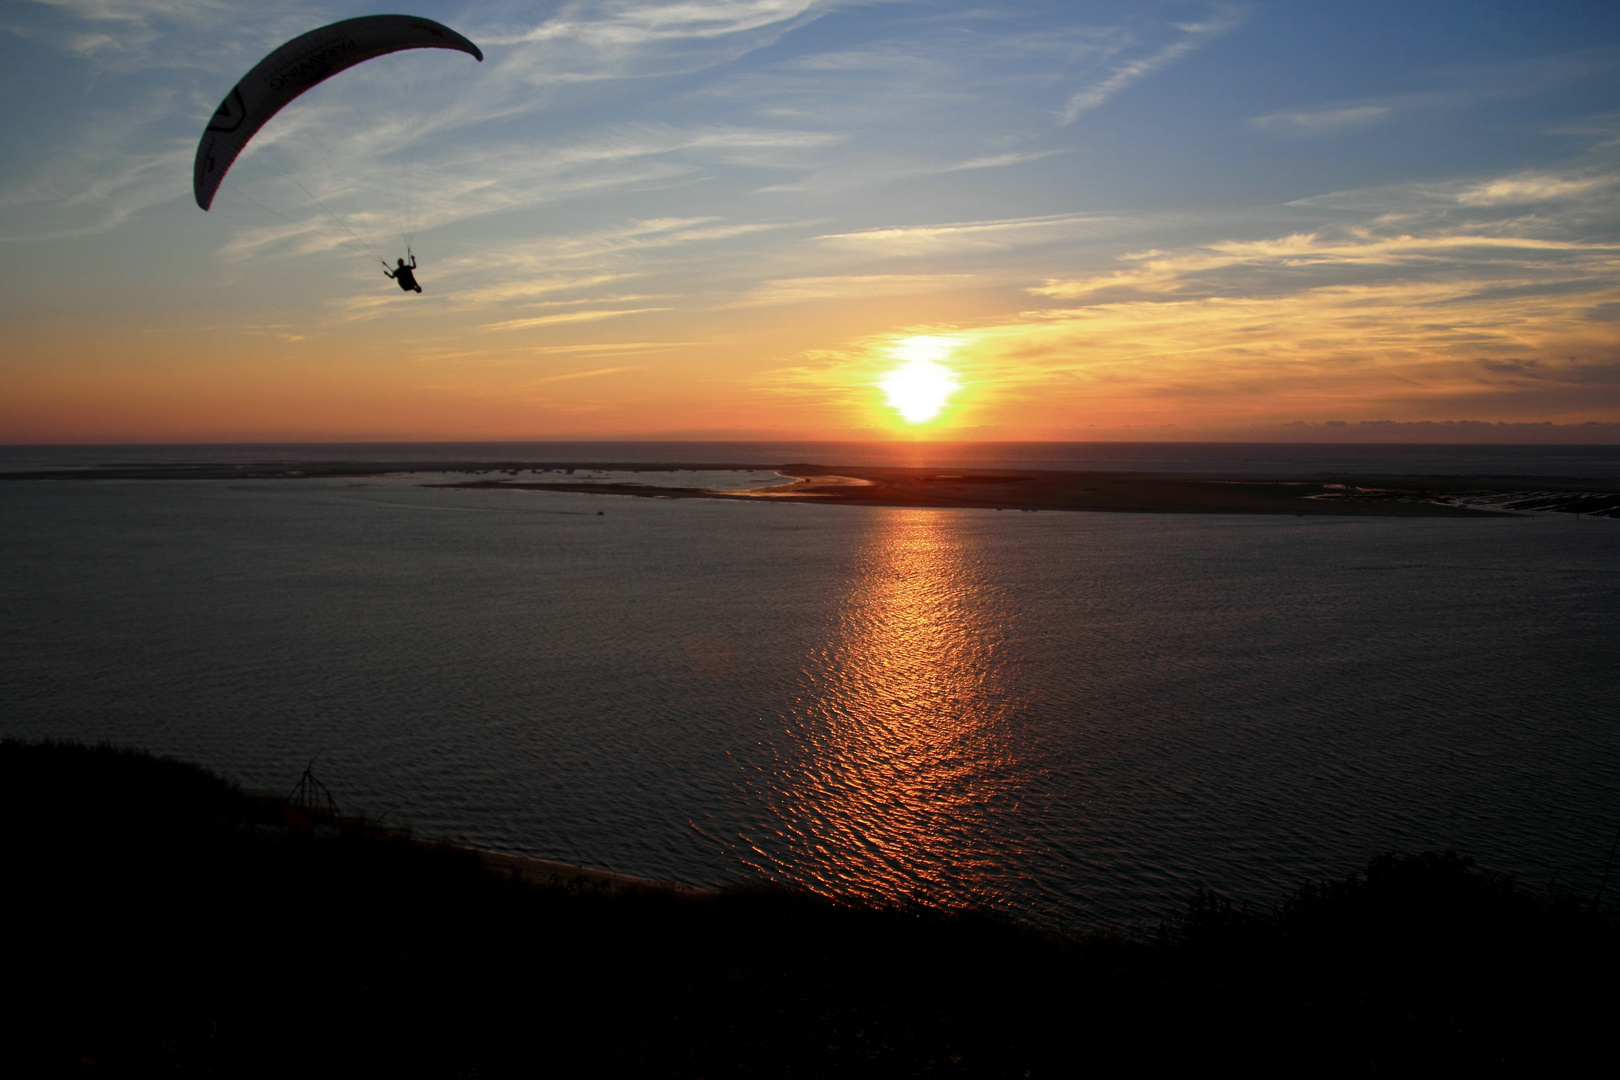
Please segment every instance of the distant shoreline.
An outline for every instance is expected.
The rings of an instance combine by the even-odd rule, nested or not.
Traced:
[[[1298,516],[1500,517],[1529,512],[1558,512],[1620,518],[1620,480],[1559,477],[1420,475],[1185,473],[753,463],[463,461],[351,462],[283,460],[252,463],[163,464],[4,472],[1,481],[329,479],[455,473],[481,478],[422,486],[650,497],[819,503],[843,505],[1144,513],[1292,514]],[[580,470],[661,472],[774,471],[793,481],[752,491],[563,479]],[[524,475],[560,474],[556,480],[518,479]]]

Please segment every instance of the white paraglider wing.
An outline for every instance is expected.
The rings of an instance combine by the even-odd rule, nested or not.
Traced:
[[[194,165],[194,196],[199,207],[208,210],[225,175],[252,137],[283,107],[314,86],[340,72],[375,57],[410,49],[433,48],[463,51],[481,62],[484,57],[476,45],[451,29],[429,19],[403,15],[376,15],[345,20],[305,33],[274,50],[243,77],[221,103],[200,140]]]

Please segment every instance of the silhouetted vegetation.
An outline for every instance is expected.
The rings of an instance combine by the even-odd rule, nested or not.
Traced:
[[[1596,1049],[1612,1024],[1617,931],[1613,909],[1566,893],[1530,891],[1450,853],[1382,856],[1347,881],[1308,884],[1263,913],[1201,893],[1151,941],[1057,937],[987,916],[851,907],[787,892],[743,890],[702,898],[667,891],[525,886],[487,870],[474,855],[332,813],[327,803],[252,796],[193,766],[110,748],[0,744],[9,924],[2,1052],[11,1075],[178,1073],[209,1076],[874,1075],[1053,1076],[1104,1068],[1247,1066],[1329,1073],[1545,1065]]]

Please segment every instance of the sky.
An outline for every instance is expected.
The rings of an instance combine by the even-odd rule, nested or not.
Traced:
[[[538,439],[1187,439],[1620,443],[1620,3],[1337,0],[1237,3],[1060,0],[666,0],[369,4],[210,0],[0,0],[0,443]],[[205,122],[239,77],[280,42],[330,21],[397,9],[442,21],[480,45],[486,59],[422,49],[345,71],[294,102],[264,128],[203,213],[191,199],[191,163]],[[410,243],[424,293],[404,293],[381,274]]]

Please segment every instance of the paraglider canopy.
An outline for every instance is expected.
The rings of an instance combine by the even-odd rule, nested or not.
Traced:
[[[199,143],[194,165],[194,196],[199,207],[208,210],[227,171],[256,133],[283,107],[311,88],[342,71],[375,57],[410,49],[432,48],[462,51],[482,62],[483,54],[472,42],[434,20],[404,15],[374,15],[340,21],[296,37],[271,52],[239,81],[215,112]]]

